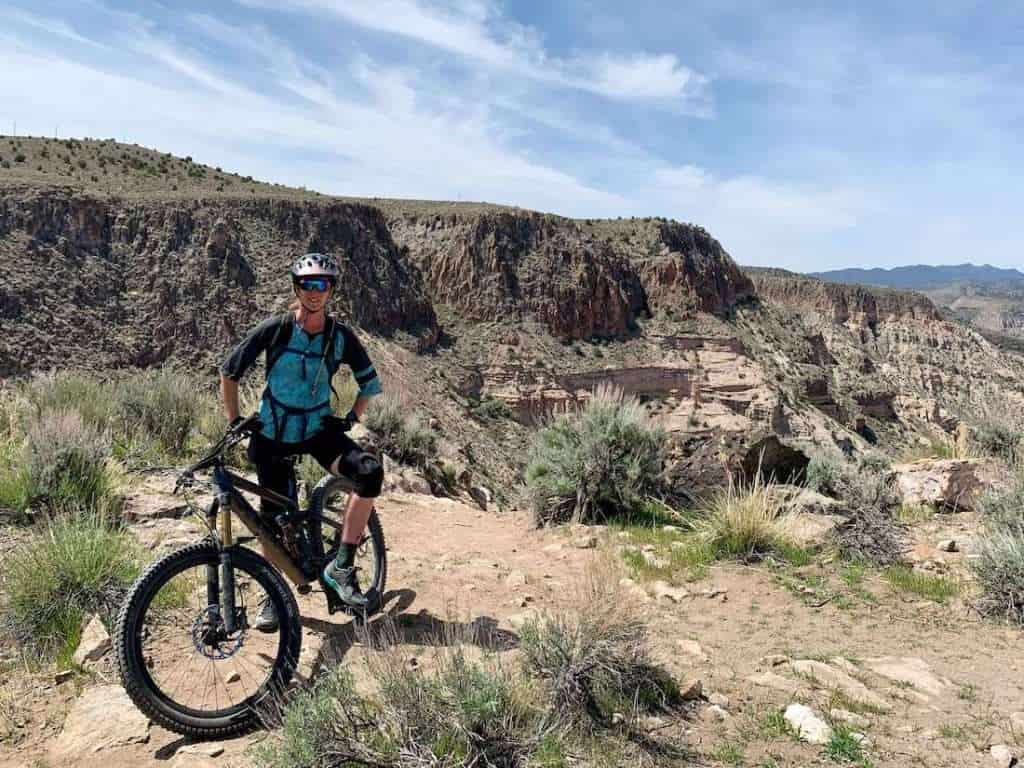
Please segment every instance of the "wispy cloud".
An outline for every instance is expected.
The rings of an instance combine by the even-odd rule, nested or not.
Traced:
[[[238,0],[244,5],[331,15],[365,28],[405,38],[544,83],[581,90],[618,100],[663,100],[666,107],[685,108],[702,115],[707,111],[706,78],[680,62],[674,54],[637,52],[623,54],[609,52],[565,58],[551,55],[545,48],[537,31],[503,16],[498,5],[477,0],[457,0],[453,4],[442,6],[418,0]]]

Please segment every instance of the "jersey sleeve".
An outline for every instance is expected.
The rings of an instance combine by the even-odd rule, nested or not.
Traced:
[[[382,392],[382,386],[376,371],[364,347],[355,334],[348,326],[342,326],[340,330],[344,344],[342,358],[342,362],[351,368],[359,389],[358,397],[368,397],[377,395]]]
[[[222,375],[235,381],[239,381],[256,360],[260,354],[269,347],[280,324],[280,318],[274,317],[268,319],[251,330],[245,338],[236,345],[222,365],[220,371]]]

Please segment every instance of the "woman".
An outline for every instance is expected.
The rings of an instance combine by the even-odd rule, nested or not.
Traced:
[[[344,431],[362,417],[372,397],[382,392],[380,382],[364,348],[351,329],[325,313],[339,275],[338,263],[329,254],[309,253],[296,260],[290,269],[296,301],[285,315],[268,319],[253,329],[234,349],[221,368],[221,389],[226,413],[232,424],[239,422],[238,382],[262,352],[266,353],[266,385],[260,405],[261,431],[251,436],[248,455],[256,466],[260,484],[287,496],[292,489],[292,473],[284,457],[310,454],[329,472],[349,477],[357,485],[346,512],[339,553],[323,572],[324,581],[351,607],[366,608],[367,600],[358,587],[354,565],[355,553],[383,480],[383,467],[373,455],[362,450]],[[331,378],[343,362],[350,367],[359,386],[357,400],[344,421],[332,415]],[[257,629],[270,632],[278,627],[272,604],[266,604],[255,623]],[[283,511],[279,506],[262,500],[260,513],[272,519]]]

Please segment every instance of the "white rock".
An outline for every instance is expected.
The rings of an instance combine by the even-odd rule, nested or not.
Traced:
[[[579,549],[587,549],[596,548],[598,541],[597,536],[592,534],[585,534],[574,538],[571,541],[572,546]]]
[[[990,748],[990,755],[995,763],[1002,768],[1009,768],[1016,764],[1016,759],[1011,750],[1005,745],[995,745]]]
[[[512,589],[518,589],[528,584],[528,577],[524,571],[516,569],[511,571],[506,578],[506,586]]]
[[[93,615],[83,629],[79,644],[73,656],[74,664],[82,666],[89,662],[99,660],[111,647],[111,638],[98,615]]]
[[[1011,714],[1009,717],[1012,729],[1022,735],[1024,735],[1024,711],[1019,711]]]
[[[897,683],[910,683],[914,690],[932,697],[940,697],[947,693],[954,687],[951,682],[933,672],[930,666],[923,659],[911,657],[881,657],[866,660],[867,666],[872,671]]]
[[[940,541],[937,545],[937,549],[944,552],[954,553],[958,551],[958,547],[957,543],[953,538]]]
[[[781,676],[772,672],[764,672],[747,678],[748,681],[759,686],[771,688],[785,693],[792,696],[801,690],[803,686],[798,682]]]
[[[833,733],[831,727],[814,713],[809,707],[799,704],[791,704],[785,709],[784,718],[799,738],[809,743],[816,744],[826,744],[831,740]]]
[[[704,716],[711,720],[719,722],[724,722],[730,718],[729,712],[719,705],[715,704],[712,704],[704,710],[705,714]]]
[[[716,705],[726,710],[729,708],[730,702],[729,698],[723,694],[716,692],[709,695],[708,699],[711,704]]]
[[[138,710],[120,685],[105,685],[94,688],[89,688],[75,701],[64,722],[61,733],[48,751],[53,765],[77,765],[96,753],[138,743],[145,743],[149,738],[149,719]]]
[[[178,750],[177,754],[195,755],[205,757],[216,757],[224,753],[224,747],[220,744],[206,742],[208,743],[200,743],[188,744],[182,747]]]

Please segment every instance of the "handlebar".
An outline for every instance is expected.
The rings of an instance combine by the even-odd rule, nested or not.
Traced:
[[[208,468],[217,464],[223,452],[263,427],[258,414],[253,414],[233,426],[229,426],[224,435],[214,445],[205,457],[186,469],[180,474],[175,486],[175,493],[179,487],[189,483],[194,473]]]

